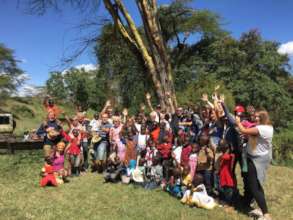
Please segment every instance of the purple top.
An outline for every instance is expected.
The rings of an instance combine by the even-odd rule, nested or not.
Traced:
[[[62,170],[60,169],[64,169],[64,155],[61,155],[58,157],[55,156],[53,160],[53,171],[56,172]]]

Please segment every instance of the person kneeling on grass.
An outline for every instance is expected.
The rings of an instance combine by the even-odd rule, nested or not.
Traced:
[[[120,180],[120,176],[122,172],[123,168],[122,164],[119,157],[116,153],[117,152],[112,152],[107,161],[107,166],[104,172],[103,173],[104,178],[105,182],[109,182],[116,183]]]
[[[62,141],[57,144],[55,151],[52,156],[52,162],[54,174],[59,185],[60,184],[69,182],[66,178],[68,174],[68,173],[64,168],[65,157],[64,156],[65,143]]]

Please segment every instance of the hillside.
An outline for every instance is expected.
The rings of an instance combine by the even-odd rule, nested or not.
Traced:
[[[41,123],[42,123],[46,116],[42,103],[42,99],[38,98],[8,98],[10,99],[6,100],[4,104],[0,106],[0,110],[5,112],[9,112],[13,113],[15,121],[16,121],[16,127],[15,134],[18,135],[22,135],[24,131],[35,129],[37,129]],[[59,104],[60,108],[64,110],[65,113],[69,115],[73,114],[74,110],[73,106],[70,104]]]

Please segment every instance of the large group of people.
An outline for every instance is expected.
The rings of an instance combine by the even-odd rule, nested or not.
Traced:
[[[128,110],[124,108],[120,114],[108,100],[100,112],[95,113],[92,119],[87,118],[86,113],[79,108],[73,118],[66,117],[66,123],[57,120],[62,112],[51,98],[47,97],[44,102],[47,113],[47,118],[36,132],[37,135],[44,138],[44,166],[42,170],[41,186],[51,185],[55,186],[67,182],[69,178],[83,175],[90,171],[100,173],[106,182],[130,184],[135,184],[148,189],[160,188],[178,199],[184,204],[208,209],[212,209],[219,204],[230,209],[240,202],[242,207],[251,207],[254,201],[259,208],[250,208],[249,213],[261,219],[271,219],[267,206],[263,186],[267,169],[272,157],[272,146],[273,128],[266,110],[257,111],[253,106],[244,107],[240,105],[235,106],[234,113],[230,113],[225,103],[224,96],[218,93],[216,87],[210,102],[208,94],[202,94],[202,101],[196,105],[184,108],[178,107],[174,113],[167,112],[158,105],[153,109],[150,94],[146,95],[147,106],[142,104],[135,115],[129,115]],[[243,185],[243,196],[238,192],[235,167],[239,163]]]

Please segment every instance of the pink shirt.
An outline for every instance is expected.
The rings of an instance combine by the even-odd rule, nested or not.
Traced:
[[[53,162],[53,171],[56,172],[60,171],[60,170],[64,169],[64,155],[60,155],[59,157],[55,156]]]

